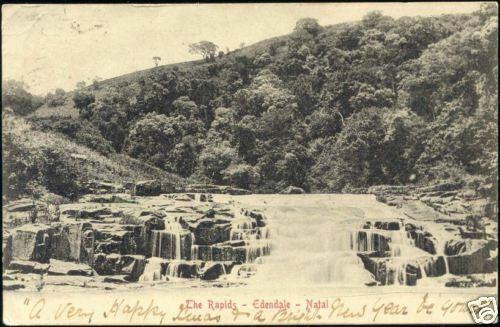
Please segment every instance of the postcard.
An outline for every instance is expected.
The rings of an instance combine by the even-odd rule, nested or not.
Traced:
[[[355,3],[7,4],[2,5],[2,254],[3,322],[9,325],[221,325],[407,324],[496,323],[498,316],[498,7],[495,2]]]

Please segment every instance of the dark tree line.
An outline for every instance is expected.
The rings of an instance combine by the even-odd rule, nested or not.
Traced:
[[[276,192],[292,184],[314,192],[335,192],[378,184],[425,183],[434,180],[477,176],[496,186],[498,99],[497,16],[496,5],[485,5],[476,13],[465,15],[444,15],[437,17],[404,17],[396,20],[377,11],[366,15],[361,22],[322,27],[313,19],[301,19],[290,36],[268,45],[256,47],[251,55],[238,52],[215,58],[215,48],[203,56],[211,60],[189,66],[152,70],[149,75],[100,87],[98,92],[91,88],[79,89],[73,96],[74,105],[80,112],[79,130],[98,131],[105,142],[98,145],[101,152],[122,152],[195,181],[230,184],[263,192]],[[74,131],[66,132],[59,122],[54,128],[91,147],[98,147]]]

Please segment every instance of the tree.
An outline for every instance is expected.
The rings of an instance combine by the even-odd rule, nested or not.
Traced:
[[[27,115],[33,112],[43,104],[43,99],[39,97],[33,95],[27,91],[27,86],[23,82],[19,82],[14,80],[9,80],[2,83],[2,110],[6,108],[10,107],[15,114],[22,115]]]
[[[305,32],[314,36],[316,36],[319,32],[323,30],[323,29],[318,23],[317,19],[311,18],[303,18],[299,20],[298,20],[295,27],[294,31],[297,32],[302,33],[300,32]]]
[[[322,166],[326,169],[315,168],[319,175],[318,177],[326,180],[326,188],[330,191],[338,192],[350,187],[366,187],[371,185],[382,184],[386,181],[383,171],[383,165],[385,161],[392,160],[393,153],[387,153],[384,149],[385,128],[383,122],[383,117],[379,108],[366,108],[346,119],[344,128],[338,135],[334,143],[329,147],[324,150],[322,155],[317,161],[317,165]]]
[[[219,184],[223,182],[224,171],[232,164],[238,162],[238,157],[236,152],[226,141],[219,144],[211,144],[206,146],[201,153],[199,157],[199,169],[202,174],[207,177],[213,182]]]
[[[179,175],[183,177],[187,177],[191,175],[194,171],[196,167],[196,160],[198,155],[195,144],[196,140],[188,137],[185,137],[180,143],[176,144],[174,148],[169,157],[170,157],[169,161],[166,167],[168,170],[174,172]]]
[[[199,109],[195,102],[191,101],[188,97],[184,96],[180,97],[172,103],[172,109],[173,107],[172,114],[175,115],[181,115],[189,119],[190,118],[194,118],[199,116]]]
[[[225,169],[223,174],[224,174],[223,180],[225,184],[231,185],[242,188],[247,189],[253,189],[257,185],[260,180],[260,175],[256,172],[255,168],[247,164],[235,164],[237,165],[232,165]]]
[[[91,112],[89,112],[89,106],[93,103],[95,102],[95,98],[94,94],[89,92],[79,90],[74,93],[73,97],[73,101],[75,106],[79,111],[82,118],[86,119],[90,118],[91,114]]]
[[[84,81],[79,81],[78,83],[77,81],[76,88],[79,90],[84,89],[86,86],[86,82]]]
[[[169,117],[163,114],[159,114],[149,113],[135,123],[130,130],[125,150],[130,156],[146,161],[158,167],[166,169],[172,172],[178,172],[177,170],[186,165],[186,161],[193,160],[193,141],[189,141],[184,137],[192,135],[192,139],[202,139],[204,130],[202,122],[194,119],[187,119],[183,116]]]
[[[99,84],[102,80],[102,78],[98,76],[97,76],[93,79],[92,84],[93,91],[94,90],[98,90],[100,88],[100,84]]]
[[[199,42],[190,44],[189,47],[189,53],[196,54],[201,54],[206,61],[212,60],[215,58],[215,54],[218,48],[218,46],[213,43],[209,41],[201,41]]]
[[[343,124],[341,114],[334,110],[318,110],[309,115],[308,133],[308,137],[311,139],[321,138],[335,135],[340,131]]]
[[[155,56],[154,55],[153,60],[155,64],[155,67],[158,67],[160,60],[161,62],[161,57]]]
[[[49,107],[55,107],[64,105],[66,101],[66,93],[63,89],[59,88],[55,90],[54,95],[53,93],[49,93],[46,95],[45,102]]]

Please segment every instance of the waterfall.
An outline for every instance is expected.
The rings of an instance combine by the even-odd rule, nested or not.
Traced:
[[[180,260],[182,259],[187,260],[191,258],[192,235],[189,231],[185,230],[176,222],[168,222],[164,230],[153,230],[151,239],[152,245],[152,251],[151,256],[167,259]]]
[[[362,261],[357,255],[357,251],[377,251],[388,250],[384,236],[376,230],[360,230],[357,223],[343,222],[330,212],[322,210],[317,210],[312,206],[305,208],[292,206],[279,207],[269,213],[269,228],[271,239],[267,240],[268,246],[257,243],[249,247],[247,253],[248,263],[263,262],[257,265],[255,275],[252,281],[258,284],[269,283],[276,285],[304,284],[308,285],[319,284],[360,285],[373,281],[370,273],[365,269]],[[254,266],[244,265],[239,269],[234,269],[234,274],[244,274]],[[268,231],[263,229],[261,235],[267,235]]]
[[[199,246],[194,244],[192,244],[191,249],[191,259],[194,260],[198,260],[198,252]]]
[[[234,220],[231,223],[230,240],[248,240],[256,238],[256,222],[252,217],[244,216],[240,213],[236,212]]]
[[[173,261],[174,262],[169,262],[169,263],[166,270],[166,276],[175,277],[179,277],[179,267],[178,263]]]
[[[252,244],[245,246],[245,252],[246,252],[245,256],[246,260],[245,263],[251,263],[255,262],[256,259],[260,257],[269,255],[271,251],[271,247],[269,243],[267,242],[260,242],[256,241],[258,242],[253,242]]]

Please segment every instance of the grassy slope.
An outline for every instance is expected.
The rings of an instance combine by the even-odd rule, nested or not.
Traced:
[[[168,72],[176,68],[183,70],[189,70],[197,66],[208,64],[203,60],[193,60],[195,61],[190,61],[163,65],[122,75],[101,81],[99,84],[104,87],[109,86],[115,86],[121,83],[130,83],[136,81],[142,77],[146,77],[154,72]],[[216,60],[227,60],[239,56],[245,56],[252,57],[263,52],[268,51],[270,45],[281,41],[285,41],[290,38],[290,34],[263,40],[245,47],[231,51],[225,55],[222,59],[217,58]],[[67,92],[66,102],[63,106],[51,107],[44,105],[29,116],[31,117],[46,117],[50,116],[73,117],[78,117],[78,110],[74,108],[72,97],[74,92],[72,91]],[[334,28],[346,23],[324,27],[327,28]],[[99,91],[91,91],[98,96]]]
[[[3,117],[2,129],[4,129],[3,133],[19,146],[35,156],[39,155],[42,148],[50,148],[55,150],[62,155],[68,167],[74,169],[81,180],[107,180],[120,182],[141,180],[148,179],[157,179],[177,183],[182,183],[182,179],[175,175],[169,173],[140,161],[121,154],[115,154],[108,157],[102,155],[84,146],[75,143],[66,139],[62,136],[53,133],[40,131],[34,129],[24,119],[8,115]]]

